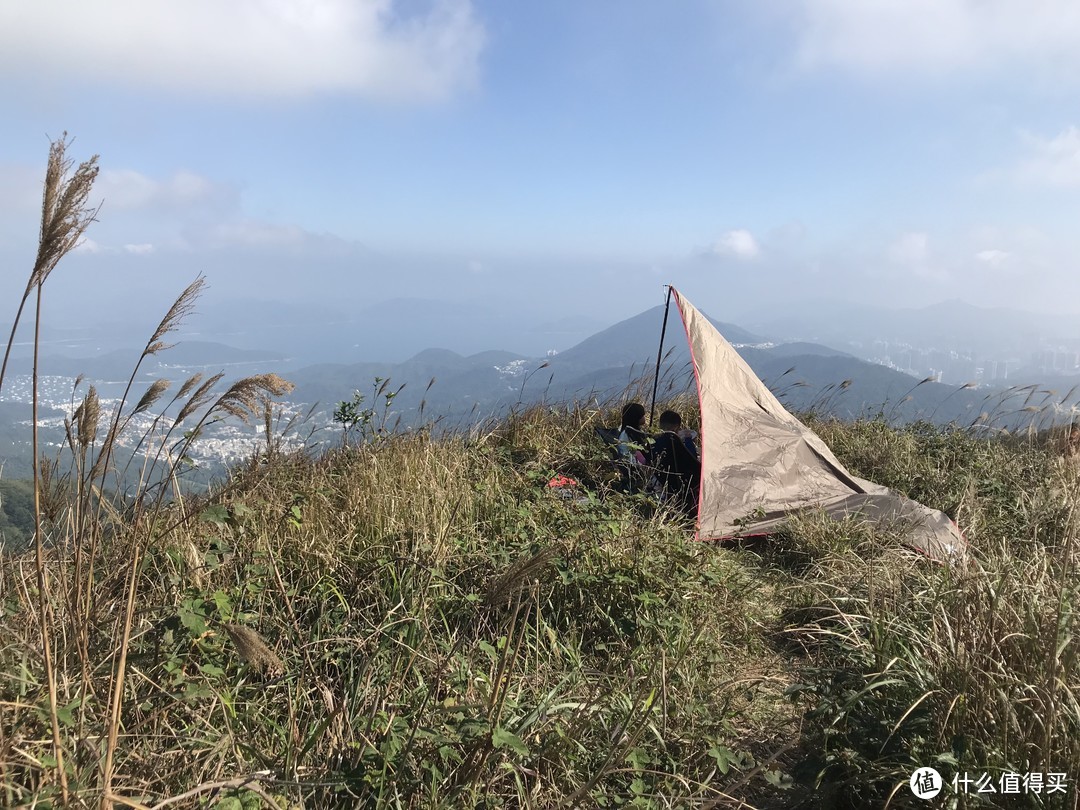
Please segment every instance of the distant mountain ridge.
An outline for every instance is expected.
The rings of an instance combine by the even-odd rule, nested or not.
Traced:
[[[607,399],[639,379],[651,377],[655,367],[664,307],[654,307],[597,332],[565,351],[549,357],[525,357],[506,352],[482,352],[467,356],[445,350],[427,349],[400,363],[325,364],[296,370],[290,376],[298,384],[293,396],[298,401],[332,404],[366,388],[377,377],[392,380],[392,389],[405,385],[393,403],[405,423],[418,417],[422,402],[425,415],[442,414],[453,419],[497,413],[519,402]],[[766,337],[733,324],[712,321],[756,372],[794,411],[815,408],[837,416],[852,417],[887,413],[894,418],[932,418],[940,422],[974,420],[984,393],[919,381],[915,378],[824,345],[806,342],[773,344]],[[663,362],[663,389],[667,394],[693,388],[693,375],[688,350],[677,312],[670,313]]]
[[[418,348],[403,360],[297,363],[276,349],[243,348],[204,339],[202,333],[185,334],[175,347],[145,362],[137,385],[165,376],[178,385],[186,374],[223,370],[231,380],[248,374],[276,371],[297,384],[291,399],[298,403],[320,403],[324,413],[359,390],[371,404],[377,378],[391,380],[386,390],[400,391],[391,408],[406,424],[441,416],[458,423],[501,413],[515,404],[538,401],[606,400],[639,380],[650,378],[655,367],[664,308],[656,306],[587,335],[564,351],[541,354],[522,354],[479,343],[486,328],[483,306],[450,313],[439,302],[427,302],[432,325],[445,330],[466,320],[480,350],[471,353],[442,348]],[[987,392],[925,382],[817,341],[783,341],[783,334],[712,320],[723,336],[733,344],[754,370],[793,410],[815,408],[843,418],[879,413],[902,419],[929,418],[937,422],[971,422],[985,406]],[[103,380],[126,381],[140,349],[116,349],[81,359],[49,353],[42,360],[43,373],[72,377],[85,373],[88,382]],[[678,313],[672,308],[666,333],[661,394],[693,389],[693,371]],[[386,307],[376,324],[384,340],[417,339],[416,318]],[[294,343],[306,341],[299,324],[266,327]],[[271,314],[311,315],[314,309],[283,306]],[[28,359],[15,359],[10,373],[28,373]],[[379,310],[382,305],[359,311],[360,320]],[[568,316],[567,324],[577,328],[581,320]],[[329,309],[318,309],[325,319],[332,317]],[[784,320],[785,331],[798,324]],[[1064,388],[1069,380],[1054,381]]]

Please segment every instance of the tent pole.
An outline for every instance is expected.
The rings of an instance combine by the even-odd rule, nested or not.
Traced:
[[[663,322],[658,352],[655,372],[649,423],[651,428],[655,420],[655,411],[658,385],[665,337],[672,291],[671,285],[667,285],[667,294],[665,306]]]

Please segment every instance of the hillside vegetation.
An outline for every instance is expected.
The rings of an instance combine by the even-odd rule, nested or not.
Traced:
[[[1077,470],[1047,449],[916,427],[898,431],[878,422],[815,425],[851,470],[956,513],[973,548],[965,570],[934,565],[860,523],[834,524],[808,515],[767,545],[743,549],[696,543],[681,524],[646,501],[605,492],[605,453],[592,439],[599,411],[536,409],[519,414],[485,435],[434,440],[421,432],[338,449],[315,458],[264,453],[203,501],[164,505],[149,522],[112,524],[80,586],[77,537],[50,543],[46,564],[53,585],[46,597],[68,797],[74,806],[99,802],[120,623],[132,586],[136,589],[111,788],[117,806],[154,806],[453,807],[664,806],[859,807],[906,804],[911,771],[932,763],[940,772],[1080,772],[1080,712],[1074,626]],[[36,581],[29,558],[3,559],[0,670],[0,780],[8,807],[59,798]],[[561,498],[544,485],[558,471],[589,485],[578,500]],[[1001,797],[1010,806],[1064,806],[1065,795]],[[135,547],[144,549],[134,583],[125,581]]]
[[[171,399],[176,420],[156,416],[133,445],[140,450],[135,489],[117,486],[134,473],[118,442],[137,415],[167,401],[165,379],[106,408],[92,386],[73,393],[64,452],[52,458],[35,451],[31,486],[21,489],[24,550],[0,556],[0,804],[6,807],[558,808],[569,807],[853,808],[912,805],[908,781],[915,768],[934,766],[945,778],[1045,774],[1047,786],[1008,796],[946,792],[946,806],[1074,807],[1080,775],[1080,712],[1076,640],[1079,471],[1055,441],[983,437],[926,426],[814,420],[814,426],[852,472],[900,490],[955,517],[971,542],[967,565],[939,566],[861,521],[835,523],[808,512],[757,546],[696,543],[688,527],[647,498],[614,493],[610,461],[593,428],[614,421],[615,409],[538,405],[470,434],[387,433],[382,415],[341,406],[348,441],[316,455],[283,452],[271,401],[289,390],[287,382],[264,373],[215,391],[219,378],[193,375]],[[29,302],[38,325],[47,276],[94,218],[85,201],[97,169],[92,159],[72,172],[60,141],[50,151],[39,252],[11,334]],[[263,419],[265,447],[202,497],[186,495],[176,480],[203,425],[220,418]],[[179,296],[134,364],[160,353],[200,292],[200,278]],[[577,479],[567,498],[547,483],[557,474]],[[696,425],[694,402],[671,403]]]

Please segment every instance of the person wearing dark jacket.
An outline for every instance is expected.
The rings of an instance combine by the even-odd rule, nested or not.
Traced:
[[[667,500],[683,509],[689,516],[696,513],[698,492],[700,484],[701,470],[700,460],[690,451],[680,433],[682,422],[678,413],[669,410],[662,413],[659,422],[661,433],[654,440],[651,457],[652,463]]]
[[[619,450],[620,456],[641,464],[648,464],[649,450],[651,439],[643,429],[646,420],[644,407],[640,403],[632,402],[623,407],[619,439]]]

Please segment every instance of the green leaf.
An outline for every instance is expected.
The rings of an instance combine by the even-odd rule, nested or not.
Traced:
[[[189,681],[184,684],[184,689],[182,697],[183,700],[191,700],[209,697],[213,694],[210,690],[202,685]]]
[[[624,759],[633,769],[638,771],[643,770],[648,766],[652,764],[652,759],[645,750],[640,747],[633,747],[627,754]]]
[[[766,770],[763,775],[768,782],[775,787],[782,790],[787,790],[793,787],[794,783],[794,779],[789,775],[778,770]]]
[[[736,761],[732,752],[725,747],[719,746],[715,746],[709,749],[708,754],[714,758],[721,773],[725,775],[729,772],[731,764]]]
[[[202,600],[185,600],[181,605],[178,612],[180,620],[186,629],[195,637],[201,637],[210,631],[206,623]]]
[[[219,504],[205,508],[199,517],[202,522],[214,524],[223,527],[227,525],[229,514],[227,507]]]
[[[231,620],[233,613],[233,607],[232,602],[228,594],[222,590],[216,590],[212,597],[218,612],[221,617],[226,621]]]
[[[496,728],[492,733],[492,744],[495,749],[509,748],[521,756],[525,757],[529,755],[529,751],[526,745],[518,736],[507,730],[502,728]]]
[[[74,711],[82,704],[82,698],[79,698],[62,707],[58,707],[57,712],[57,717],[60,723],[65,726],[73,726],[75,723]]]
[[[498,659],[498,653],[494,646],[493,646],[488,642],[484,640],[480,640],[478,643],[478,647],[490,658],[492,662],[496,662]]]

